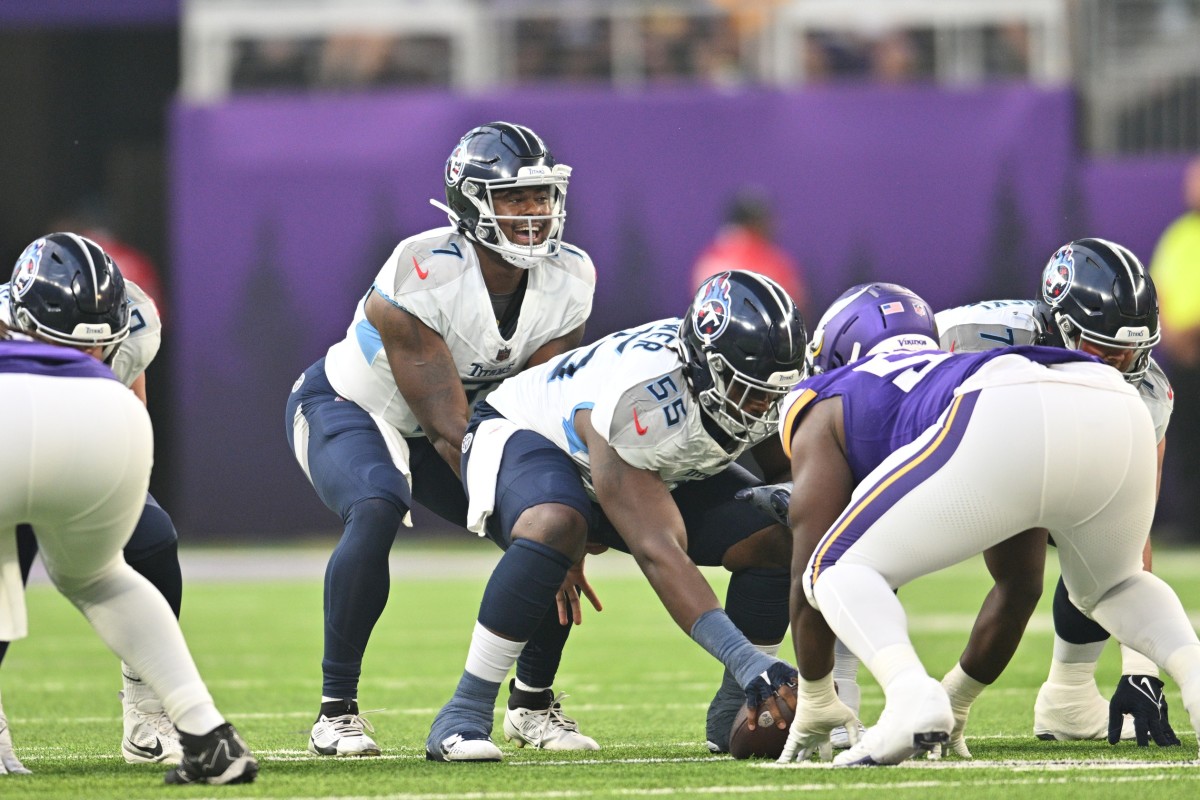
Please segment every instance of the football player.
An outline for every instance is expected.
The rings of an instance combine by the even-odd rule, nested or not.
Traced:
[[[802,375],[807,334],[798,310],[779,285],[753,272],[731,271],[710,278],[700,288],[683,318],[666,319],[615,333],[509,380],[477,406],[464,442],[463,475],[470,501],[469,529],[488,536],[505,550],[485,589],[463,674],[453,695],[433,721],[426,745],[426,758],[438,761],[497,761],[502,754],[491,739],[493,707],[503,678],[522,653],[570,568],[590,543],[631,553],[675,622],[734,675],[738,698],[724,722],[727,730],[739,703],[762,705],[778,719],[780,697],[789,694],[796,670],[774,657],[787,626],[787,564],[791,553],[787,529],[733,499],[738,490],[760,483],[734,460],[750,449],[767,475],[777,477],[787,466],[771,433],[778,421],[779,400]],[[731,575],[727,614],[696,565],[724,566]]]
[[[35,239],[18,259],[9,288],[14,335],[7,324],[0,324],[0,411],[5,419],[22,421],[8,430],[0,473],[0,635],[7,642],[27,634],[22,581],[15,531],[18,525],[30,525],[53,585],[83,613],[96,632],[161,703],[177,729],[182,751],[178,766],[166,774],[166,783],[244,783],[254,780],[259,765],[232,726],[219,713],[192,659],[172,609],[164,596],[120,556],[144,513],[153,454],[153,436],[145,405],[122,385],[107,365],[130,332],[130,305],[119,269],[96,243],[68,232]]]
[[[1173,409],[1173,393],[1167,378],[1150,353],[1160,337],[1156,290],[1148,272],[1130,249],[1103,239],[1088,238],[1069,242],[1056,251],[1044,269],[1038,299],[981,302],[942,311],[936,316],[942,349],[958,352],[974,352],[1007,345],[1038,344],[1075,349],[1096,355],[1123,373],[1144,401],[1154,423],[1157,442],[1156,476],[1161,476],[1167,428]],[[1104,702],[1095,681],[1095,668],[1110,634],[1084,615],[1071,603],[1061,577],[1053,601],[1055,644],[1049,675],[1038,692],[1034,712],[1034,731],[1038,738],[1063,740],[1136,738],[1140,747],[1152,740],[1160,746],[1180,744],[1168,721],[1162,682],[1155,663],[1123,644],[1121,648],[1123,673],[1110,702]],[[1145,541],[1144,568],[1151,569],[1150,540]]]
[[[797,712],[782,761],[806,757],[825,742],[834,726],[854,723],[853,713],[836,697],[831,674],[834,634],[865,662],[885,690],[886,706],[880,721],[834,763],[842,765],[894,764],[960,734],[970,702],[983,685],[964,674],[960,663],[941,684],[927,675],[908,639],[904,615],[893,591],[910,580],[982,552],[1001,552],[1009,568],[1025,560],[1039,577],[1047,528],[1058,542],[1064,580],[1077,604],[1160,664],[1180,682],[1194,725],[1200,723],[1200,644],[1172,590],[1141,568],[1141,552],[1154,509],[1154,434],[1150,416],[1134,390],[1092,355],[1058,348],[1020,347],[959,356],[935,351],[878,355],[808,378],[786,399],[780,435],[791,452],[794,484],[789,509],[794,534],[793,627],[800,669]],[[1003,667],[1020,637],[1001,644]],[[989,481],[973,478],[986,463]],[[1085,475],[1085,480],[1062,481],[1062,475]],[[1143,625],[1151,608],[1156,626]],[[952,705],[948,692],[967,703]],[[824,346],[845,351],[826,337]]]
[[[11,283],[0,284],[0,319],[14,330],[51,339],[95,341],[110,349],[104,357],[116,376],[145,404],[147,400],[145,370],[157,354],[161,340],[161,322],[154,303],[136,283],[123,281],[129,321],[127,336],[115,344],[91,333],[89,311],[83,298],[88,283],[78,284],[80,274],[93,281],[92,264],[105,264],[109,256],[94,241],[68,233],[54,233],[34,241],[17,262],[29,269],[38,264],[38,278],[25,281],[21,295],[15,297]],[[122,664],[123,734],[120,753],[128,763],[178,763],[182,755],[177,732],[161,702],[129,664]],[[178,555],[178,536],[169,514],[147,493],[144,510],[123,552],[125,560],[161,593],[177,618],[181,607],[182,581]],[[37,550],[36,537],[28,524],[17,528],[22,578],[26,580]],[[0,760],[11,759],[10,771],[20,770],[20,764],[5,751],[8,733],[0,721]],[[0,642],[0,662],[9,643]]]
[[[415,502],[456,524],[466,525],[466,498],[458,475],[461,444],[471,410],[479,400],[511,376],[556,357],[580,343],[593,301],[595,270],[587,253],[562,241],[570,167],[557,162],[544,141],[528,127],[496,121],[470,130],[454,147],[444,167],[445,203],[430,201],[447,212],[449,224],[400,241],[357,306],[346,335],[296,381],[287,403],[285,422],[289,446],[323,502],[343,519],[344,531],[329,560],[325,576],[322,698],[307,748],[314,754],[333,756],[376,756],[380,748],[368,733],[357,701],[362,661],[373,627],[385,608],[390,586],[388,552]],[[599,749],[555,706],[551,685],[570,626],[550,612],[516,674],[510,713],[530,723],[528,743],[550,749]],[[569,613],[579,619],[577,585],[597,604],[580,570],[572,574]]]

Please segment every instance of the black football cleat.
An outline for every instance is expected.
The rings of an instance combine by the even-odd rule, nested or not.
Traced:
[[[184,754],[181,763],[165,775],[165,783],[170,784],[205,784],[218,785],[254,782],[258,772],[258,762],[250,753],[246,744],[230,723],[226,722],[204,735],[197,736],[179,732]]]

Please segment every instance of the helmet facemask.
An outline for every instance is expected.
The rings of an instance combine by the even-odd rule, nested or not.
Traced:
[[[556,256],[560,249],[565,219],[565,201],[571,168],[557,163],[543,140],[527,127],[506,122],[493,122],[473,129],[463,136],[447,160],[444,171],[445,204],[431,199],[432,204],[446,212],[452,225],[470,240],[491,249],[513,266],[524,269],[536,267],[546,258]],[[544,186],[550,193],[548,214],[524,216],[497,216],[497,193],[509,189],[529,189]],[[528,236],[528,243],[512,242],[501,226],[501,222],[522,231]]]
[[[1115,336],[1108,336],[1085,328],[1064,312],[1059,310],[1054,313],[1054,318],[1066,349],[1079,350],[1082,340],[1106,349],[1126,350],[1133,351],[1134,355],[1130,365],[1123,373],[1125,380],[1132,384],[1139,384],[1148,370],[1152,349],[1161,339],[1160,333],[1156,330],[1151,333],[1143,327],[1124,327],[1118,330]]]
[[[735,370],[722,354],[710,351],[704,354],[712,384],[697,394],[702,408],[722,430],[738,441],[754,444],[768,437],[777,430],[781,409],[781,402],[788,392],[803,376],[794,370],[774,373],[766,380],[759,380]],[[764,407],[762,411],[754,411],[755,407]]]
[[[556,165],[552,168],[538,167],[522,167],[517,178],[490,180],[465,178],[461,186],[462,194],[478,211],[478,221],[473,230],[468,233],[471,238],[499,254],[512,265],[525,269],[538,266],[544,258],[555,256],[559,251],[566,217],[565,202],[571,168],[565,165]],[[497,215],[496,210],[496,193],[518,187],[546,187],[551,195],[551,212],[546,215]],[[500,224],[511,220],[517,228],[525,230],[529,235],[530,244],[515,243],[508,238]],[[451,211],[451,220],[457,224],[456,216]]]

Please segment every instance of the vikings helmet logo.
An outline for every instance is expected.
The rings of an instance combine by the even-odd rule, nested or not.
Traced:
[[[14,295],[19,298],[23,296],[33,284],[37,276],[41,255],[46,243],[46,239],[42,238],[30,244],[20,256],[17,261],[11,283]]]
[[[1056,305],[1069,290],[1073,282],[1074,272],[1074,262],[1072,248],[1068,246],[1059,250],[1050,260],[1044,269],[1042,291],[1044,301],[1050,305]]]
[[[703,341],[709,341],[720,336],[729,323],[731,302],[728,271],[710,279],[700,290],[700,295],[694,303],[694,310],[691,322],[695,332]]]

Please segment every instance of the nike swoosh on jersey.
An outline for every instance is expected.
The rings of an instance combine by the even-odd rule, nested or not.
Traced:
[[[420,280],[425,280],[428,276],[430,272],[422,270],[417,261],[416,256],[412,257],[413,265],[417,275]]]
[[[633,411],[633,415],[636,433],[640,436],[644,436],[648,431],[648,427],[643,427],[640,422],[636,408]]]

